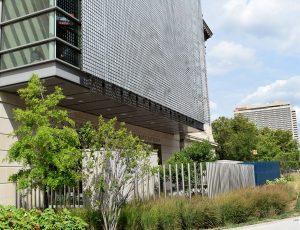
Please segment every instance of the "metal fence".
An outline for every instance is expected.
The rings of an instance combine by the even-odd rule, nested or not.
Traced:
[[[28,209],[38,208],[39,209],[43,209],[48,207],[56,209],[61,209],[66,207],[69,208],[75,208],[84,207],[84,198],[82,190],[82,186],[79,182],[77,187],[70,187],[64,186],[64,188],[55,190],[51,189],[46,193],[37,188],[32,189],[20,190],[16,190],[16,207]],[[45,205],[47,201],[48,205]]]
[[[136,180],[134,196],[135,199],[143,199],[151,197],[156,198],[156,197],[179,196],[184,196],[191,197],[195,195],[207,196],[207,187],[206,170],[205,172],[206,165],[203,163],[194,163],[192,164],[186,164],[162,165],[159,171],[154,175],[147,175],[146,177]]]
[[[159,171],[154,174],[145,175],[141,178],[135,178],[134,183],[134,190],[130,198],[142,200],[155,199],[161,197],[171,197],[178,196],[191,198],[193,196],[204,196],[213,197],[222,193],[250,186],[255,186],[254,171],[253,165],[214,163],[195,163],[191,164],[162,165]],[[47,202],[49,207],[57,209],[67,207],[77,208],[86,206],[86,200],[83,194],[82,184],[80,182],[78,186],[70,188],[65,186],[64,188],[55,191],[50,189],[47,194]],[[33,190],[17,191],[17,199],[16,206],[29,209],[34,208],[45,208],[44,199],[44,194],[38,188]]]

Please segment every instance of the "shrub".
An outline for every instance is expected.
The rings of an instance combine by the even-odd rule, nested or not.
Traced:
[[[167,199],[167,200],[163,202],[159,201],[158,202],[156,207],[158,216],[158,229],[176,229],[180,228],[180,225],[178,219],[178,215],[176,207],[176,202],[175,202],[171,199]]]
[[[281,213],[286,210],[289,206],[296,198],[297,193],[286,184],[277,184],[275,185],[269,185],[260,187],[243,189],[238,191],[228,193],[213,199],[193,197],[192,200],[185,198],[171,198],[154,200],[143,203],[132,203],[126,206],[122,211],[119,221],[119,229],[134,229],[138,230],[143,229],[147,230],[190,229],[204,229],[221,227],[225,224],[237,224],[246,222],[252,219],[256,219],[274,216]]]
[[[140,221],[141,221],[141,225],[142,229],[153,230],[154,230],[158,229],[160,225],[159,220],[159,211],[157,207],[153,207],[149,209],[149,210],[142,213]]]
[[[137,230],[142,229],[141,224],[142,205],[139,203],[135,202],[133,203],[128,205],[122,209],[119,219],[118,224],[118,229],[123,230],[128,229],[133,230]]]
[[[194,218],[195,214],[195,210],[193,206],[192,208],[189,201],[188,203],[186,199],[180,199],[177,201],[177,205],[178,219],[179,225],[181,228],[182,229],[190,229],[193,227],[195,219]]]
[[[87,224],[84,221],[77,217],[72,216],[70,212],[65,209],[59,213],[55,213],[53,209],[47,209],[43,212],[36,210],[27,211],[23,209],[18,209],[14,207],[8,207],[0,206],[0,229],[13,229],[18,230],[33,229],[37,230],[42,229],[52,230],[74,229],[79,230],[87,228]]]
[[[193,227],[199,229],[204,229],[215,228],[223,225],[223,220],[222,220],[218,204],[215,200],[207,200],[205,199],[193,205],[194,207],[194,218]]]
[[[232,193],[234,194],[228,194],[221,199],[220,205],[220,209],[221,215],[224,221],[230,223],[237,224],[245,222],[248,220],[251,211],[250,208],[250,203],[248,202],[246,197],[241,194],[237,193],[236,194]]]
[[[271,181],[267,180],[266,183],[267,185],[282,184],[286,184],[291,181],[293,181],[293,177],[290,175],[286,175],[288,176],[281,176],[280,178],[276,178],[276,179]]]
[[[87,208],[75,208],[69,210],[72,216],[76,216],[80,218],[85,221],[88,225],[88,228],[91,229],[101,229],[102,223],[102,216],[100,212],[100,211]]]
[[[17,209],[13,207],[6,207],[0,206],[0,229],[33,229],[37,226],[39,226],[37,221],[36,220],[36,216],[40,215],[39,214],[39,213],[32,212],[30,213],[34,215],[28,215],[28,213],[23,209]]]
[[[220,203],[222,215],[223,219],[227,222],[236,224],[240,223],[245,222],[251,218],[260,218],[271,217],[279,214],[285,211],[288,207],[291,201],[295,199],[295,194],[292,188],[287,185],[283,184],[277,184],[275,185],[268,185],[260,187],[244,189],[239,191],[226,194],[221,197],[222,201]]]
[[[280,185],[272,186],[268,185],[270,186],[264,186],[259,189],[259,193],[255,196],[253,195],[251,200],[252,206],[252,208],[254,211],[253,215],[256,217],[261,218],[269,217],[282,213],[287,207],[289,203],[293,198],[291,197],[293,196],[291,192],[287,190],[287,186]]]
[[[38,221],[40,223],[41,229],[53,229],[57,230],[62,229],[60,230],[69,229],[86,229],[87,225],[83,220],[78,217],[72,216],[70,212],[66,209],[64,209],[60,212],[59,213],[55,213],[53,209],[46,209],[41,215]]]

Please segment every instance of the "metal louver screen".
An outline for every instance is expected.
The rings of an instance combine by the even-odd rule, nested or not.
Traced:
[[[83,71],[129,90],[187,116],[204,123],[209,122],[209,112],[205,58],[205,52],[202,15],[200,0],[139,0],[135,1],[131,0],[82,0],[82,65]]]

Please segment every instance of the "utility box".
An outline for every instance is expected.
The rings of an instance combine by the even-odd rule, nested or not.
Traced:
[[[277,161],[273,161],[269,162],[244,162],[240,164],[247,164],[254,165],[255,180],[256,186],[264,185],[268,179],[269,181],[274,180],[277,178],[280,178],[280,163]]]

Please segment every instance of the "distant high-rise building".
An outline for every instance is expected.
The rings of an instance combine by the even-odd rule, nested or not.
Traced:
[[[251,121],[256,124],[258,128],[262,128],[267,127],[274,130],[286,130],[290,131],[295,139],[298,139],[298,129],[297,124],[296,111],[292,109],[291,103],[287,102],[275,102],[275,103],[263,105],[255,106],[249,106],[239,107],[234,110],[234,114],[241,114],[248,118]]]
[[[298,137],[298,131],[297,120],[296,111],[294,110],[292,110],[292,118],[293,132],[294,138],[298,139],[299,135]]]

